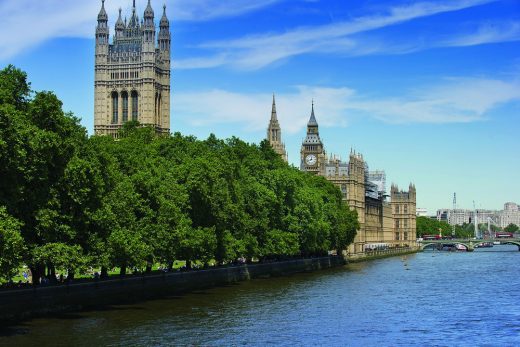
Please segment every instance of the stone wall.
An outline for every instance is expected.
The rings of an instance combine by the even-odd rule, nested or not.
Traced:
[[[93,282],[15,290],[0,291],[0,322],[13,322],[33,317],[55,313],[79,310],[87,308],[116,304],[122,304],[183,293],[252,279],[286,275],[301,272],[312,271],[344,265],[346,261],[341,257],[322,257],[324,258],[301,259],[278,262],[226,267],[186,272],[177,272],[154,275],[130,277]]]

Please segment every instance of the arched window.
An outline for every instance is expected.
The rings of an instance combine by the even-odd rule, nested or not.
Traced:
[[[158,103],[159,97],[157,91],[155,94],[154,110],[154,114],[155,120],[154,118],[155,123],[157,123],[158,117]]]
[[[118,93],[114,91],[113,93],[112,91],[112,124],[117,124],[118,122],[118,116],[119,118],[118,110],[119,106]]]
[[[161,126],[162,124],[161,122],[162,114],[161,110],[162,111],[161,107],[162,103],[162,98],[161,94],[159,94],[158,103],[158,114],[157,121],[158,119],[157,125]]]
[[[129,112],[128,106],[129,108],[128,99],[128,92],[124,91],[123,91],[121,95],[122,99],[122,119],[123,123],[124,123],[128,121],[128,110]]]
[[[132,91],[131,93],[132,105],[132,119],[133,121],[137,121],[138,119],[138,95],[136,91]]]

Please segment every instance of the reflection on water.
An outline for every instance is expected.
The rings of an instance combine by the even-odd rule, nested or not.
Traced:
[[[13,346],[25,345],[30,346],[160,346],[183,345],[227,346],[232,345],[264,346],[269,345],[325,345],[329,346],[362,345],[406,346],[413,345],[487,345],[514,346],[520,344],[520,253],[515,246],[497,246],[470,253],[432,252],[348,265],[343,268],[273,279],[263,279],[197,292],[182,296],[125,306],[118,306],[102,311],[86,312],[47,319],[33,320],[17,327],[0,330],[0,345]]]

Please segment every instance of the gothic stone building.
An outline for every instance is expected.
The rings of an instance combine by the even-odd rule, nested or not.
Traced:
[[[282,137],[281,128],[278,121],[277,116],[275,97],[273,93],[273,97],[271,117],[267,131],[267,139],[273,148],[275,152],[281,156],[287,163],[288,160],[287,153],[285,149],[285,145],[282,141]]]
[[[307,125],[307,134],[301,146],[301,153],[300,170],[323,176],[334,184],[341,190],[344,200],[350,208],[357,211],[360,228],[353,243],[348,250],[350,254],[364,253],[366,245],[372,245],[380,243],[385,243],[391,246],[400,246],[404,245],[415,246],[416,234],[416,197],[415,186],[410,184],[408,192],[402,191],[396,186],[392,185],[390,197],[392,202],[386,201],[385,191],[378,191],[377,185],[368,180],[369,175],[368,166],[362,155],[351,151],[348,162],[344,162],[335,156],[327,157],[324,146],[319,134],[319,128],[315,115],[313,103],[310,118]]]
[[[109,38],[108,16],[102,0],[102,6],[98,16],[98,24],[96,28],[95,67],[95,91],[94,130],[97,135],[108,135],[116,137],[125,122],[132,120],[137,121],[142,125],[154,128],[157,134],[167,134],[170,130],[170,63],[171,35],[165,6],[160,20],[158,38],[154,20],[154,13],[149,0],[141,22],[136,12],[135,0],[133,2],[132,14],[129,20],[122,18],[121,8],[115,26],[115,34],[111,45]]]

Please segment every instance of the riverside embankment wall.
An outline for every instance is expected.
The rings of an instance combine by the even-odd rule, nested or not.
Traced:
[[[33,317],[62,312],[72,311],[101,306],[127,303],[167,296],[258,278],[286,275],[301,272],[313,271],[345,265],[345,260],[341,257],[321,257],[323,258],[300,259],[278,262],[234,266],[186,272],[176,272],[153,275],[139,276],[82,283],[25,289],[0,291],[0,322],[14,322]]]
[[[375,251],[367,252],[359,254],[351,255],[347,256],[348,263],[364,262],[373,260],[405,255],[417,253],[421,251],[419,247],[406,247],[404,248],[400,248]]]

